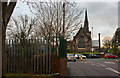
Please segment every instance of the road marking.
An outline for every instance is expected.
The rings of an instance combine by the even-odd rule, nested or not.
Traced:
[[[94,65],[96,64],[92,64],[90,65]]]
[[[105,65],[103,64],[98,63],[99,65],[105,67]]]
[[[111,68],[106,68],[106,69],[114,72],[118,74],[120,74],[120,72],[117,71]]]
[[[116,64],[113,62],[105,62],[103,63],[112,64]]]

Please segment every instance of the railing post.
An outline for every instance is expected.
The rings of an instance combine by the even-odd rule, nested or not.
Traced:
[[[0,78],[2,77],[2,2],[0,0]]]

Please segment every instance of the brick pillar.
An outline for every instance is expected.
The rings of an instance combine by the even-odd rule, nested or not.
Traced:
[[[2,4],[0,0],[0,78],[2,77]]]
[[[61,60],[60,58],[60,76],[67,76],[67,59],[66,58],[62,58]]]

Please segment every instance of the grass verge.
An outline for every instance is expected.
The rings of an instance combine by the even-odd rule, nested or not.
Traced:
[[[59,77],[59,73],[47,74],[31,74],[19,73],[8,73],[10,74],[6,74],[5,78],[58,78]]]
[[[82,53],[66,53],[69,54],[104,54],[104,52],[84,52]]]

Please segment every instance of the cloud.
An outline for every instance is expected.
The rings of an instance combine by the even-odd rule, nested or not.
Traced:
[[[112,37],[118,26],[118,3],[116,2],[78,2],[77,5],[78,3],[77,7],[81,9],[82,8],[87,8],[88,10],[89,27],[90,31],[92,26],[93,28],[94,26],[94,35],[96,38],[98,34],[96,33],[101,32],[101,36],[103,37],[110,36]]]

